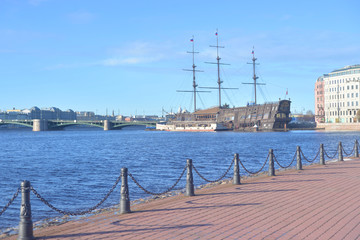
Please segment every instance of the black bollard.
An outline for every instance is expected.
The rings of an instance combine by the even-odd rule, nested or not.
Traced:
[[[338,149],[338,161],[344,161],[343,158],[343,151],[342,144],[343,143],[339,142]]]
[[[120,214],[130,213],[131,212],[130,207],[130,201],[128,185],[128,169],[126,168],[122,168],[121,171],[121,180],[122,180],[121,185],[121,189],[120,208]]]
[[[297,146],[297,162],[296,169],[299,170],[303,170],[302,167],[301,155],[301,151],[300,146]]]
[[[269,167],[268,176],[275,176],[274,162],[273,155],[273,149],[270,149],[269,152]]]
[[[324,147],[323,144],[320,144],[320,165],[325,165],[324,151]]]
[[[18,240],[30,240],[35,239],[33,235],[33,226],[31,210],[30,195],[30,182],[25,180],[21,184],[21,192],[22,196],[20,213],[19,232],[18,236]]]
[[[234,154],[234,169],[233,184],[235,185],[239,185],[241,184],[240,179],[239,162],[239,154],[235,153],[237,154]]]
[[[193,175],[192,172],[192,159],[187,159],[187,174],[186,191],[186,196],[193,196],[195,195],[194,192]]]
[[[354,156],[355,158],[359,158],[358,143],[357,139],[356,141],[355,139],[355,149]]]

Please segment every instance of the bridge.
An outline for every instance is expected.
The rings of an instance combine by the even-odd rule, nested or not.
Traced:
[[[135,122],[117,121],[104,120],[98,121],[80,121],[74,120],[70,121],[60,120],[48,120],[44,119],[24,120],[0,120],[0,125],[19,125],[32,128],[34,132],[35,131],[59,130],[61,130],[66,127],[70,126],[79,125],[95,127],[101,128],[105,130],[105,131],[110,130],[116,130],[121,129],[125,127],[132,126],[156,126],[156,121],[139,121]]]

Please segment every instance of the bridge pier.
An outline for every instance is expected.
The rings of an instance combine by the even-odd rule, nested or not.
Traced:
[[[48,120],[44,119],[34,119],[33,122],[33,131],[47,131],[48,129]]]
[[[104,131],[107,131],[112,129],[112,122],[111,124],[110,120],[104,120]]]

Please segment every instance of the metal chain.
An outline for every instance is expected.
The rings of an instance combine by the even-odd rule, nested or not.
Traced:
[[[308,160],[305,156],[301,148],[300,150],[302,155],[305,160],[310,163],[314,162],[318,156],[320,152],[320,148],[318,151],[316,155],[313,160]]]
[[[326,150],[324,148],[324,152],[327,157],[331,159],[335,158],[335,157],[338,153],[338,151],[336,151],[334,155],[331,157],[327,154]]]
[[[252,174],[257,174],[261,172],[265,166],[268,160],[270,154],[269,153],[263,165],[260,170],[256,171],[257,172],[252,172],[247,169],[242,162],[240,158],[239,161],[241,165],[247,173]]]
[[[20,188],[18,188],[16,192],[8,203],[0,212],[0,216],[4,213],[13,202],[17,197],[20,191]]]
[[[355,143],[354,146],[351,152],[350,153],[350,154],[347,153],[344,148],[342,148],[343,152],[346,156],[348,156],[352,155],[355,149]]]
[[[206,179],[203,175],[201,175],[194,165],[192,165],[194,170],[195,170],[195,171],[199,176],[201,178],[207,182],[208,182],[212,183],[217,182],[223,179],[228,173],[232,166],[234,162],[234,159],[233,159],[230,165],[223,175],[219,178],[215,180],[210,180]]]
[[[80,210],[72,212],[64,210],[61,210],[57,208],[50,203],[45,199],[31,186],[31,188],[30,188],[35,195],[46,205],[50,208],[62,214],[67,215],[73,216],[82,215],[90,213],[97,208],[105,201],[107,200],[107,199],[116,187],[121,179],[121,175],[120,175],[112,187],[102,200],[97,204],[89,209],[80,211]]]
[[[169,188],[166,191],[158,193],[153,192],[146,189],[141,185],[140,184],[134,177],[131,173],[128,173],[128,174],[135,184],[142,190],[146,193],[152,195],[162,195],[167,193],[173,190],[175,187],[179,182],[183,176],[187,167],[186,165],[182,172],[180,176],[174,184]]]
[[[275,162],[282,168],[288,168],[292,165],[295,160],[296,154],[298,152],[295,152],[293,159],[289,165],[287,166],[282,166],[276,158],[275,154],[273,155],[274,157]]]

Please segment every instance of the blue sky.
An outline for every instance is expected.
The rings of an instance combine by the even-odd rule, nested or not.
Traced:
[[[244,1],[240,0],[216,1],[127,1],[109,0],[103,1],[81,0],[0,0],[0,109],[40,107],[56,107],[78,111],[88,110],[101,114],[114,111],[125,115],[156,114],[161,115],[161,109],[176,111],[179,106],[193,111],[191,93],[179,93],[175,90],[192,90],[192,74],[181,69],[191,69],[192,57],[186,52],[191,50],[191,35],[195,37],[195,50],[200,52],[195,59],[198,69],[205,71],[197,75],[198,86],[216,86],[217,77],[216,66],[204,63],[216,61],[216,50],[208,46],[216,44],[215,30],[218,29],[220,45],[226,46],[219,52],[223,62],[231,65],[220,68],[224,87],[240,88],[223,92],[223,102],[240,107],[255,97],[251,86],[241,84],[252,80],[251,54],[254,45],[259,64],[258,68],[259,82],[267,84],[258,91],[258,102],[274,101],[285,97],[286,89],[292,102],[292,112],[314,110],[314,83],[319,76],[345,66],[360,63],[360,17],[359,12],[360,2],[356,0],[329,1]],[[218,96],[216,91],[198,96],[198,107],[205,108],[217,105]]]

